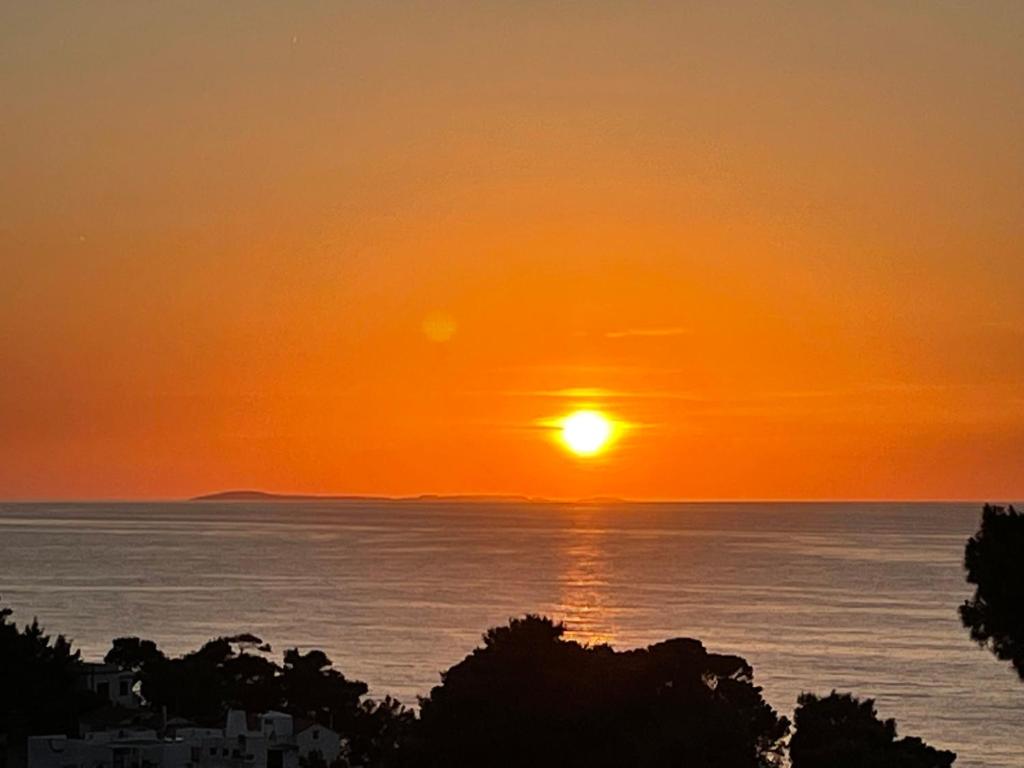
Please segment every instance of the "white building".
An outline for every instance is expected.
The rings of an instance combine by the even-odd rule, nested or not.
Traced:
[[[134,674],[130,671],[124,670],[113,664],[91,662],[82,663],[81,683],[85,688],[108,700],[111,704],[128,709],[136,709],[140,707],[141,701],[134,689]]]
[[[185,768],[298,768],[299,758],[298,746],[292,734],[293,723],[290,715],[274,712],[256,716],[237,710],[233,710],[228,713],[224,729],[195,728],[189,727],[175,729],[175,736],[189,745],[189,765]]]
[[[312,721],[296,721],[294,725],[296,741],[300,756],[307,757],[317,751],[329,766],[340,756],[342,746],[342,737],[335,731]]]
[[[183,725],[168,728],[168,733],[162,736],[152,729],[115,728],[87,733],[84,738],[74,739],[63,736],[31,737],[28,743],[28,768],[299,768],[299,759],[317,751],[329,764],[339,756],[342,744],[340,735],[331,729],[312,722],[302,721],[297,729],[292,715],[273,711],[257,716],[234,710],[228,713],[224,728],[207,728]]]
[[[180,740],[159,738],[154,731],[121,731],[92,733],[81,739],[72,739],[62,735],[29,737],[27,747],[28,767],[33,768],[188,768],[188,747]]]

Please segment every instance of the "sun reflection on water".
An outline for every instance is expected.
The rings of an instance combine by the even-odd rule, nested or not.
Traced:
[[[562,587],[559,613],[567,628],[566,638],[588,645],[614,644],[617,636],[616,616],[618,612],[609,600],[610,570],[604,541],[608,532],[588,516],[577,521],[569,531],[563,557],[565,568],[560,578]]]

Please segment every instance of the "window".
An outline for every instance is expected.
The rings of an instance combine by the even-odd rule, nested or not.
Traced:
[[[110,695],[110,687],[109,682],[101,682],[97,684],[96,689],[97,694],[105,698],[109,699]]]
[[[210,747],[209,750],[209,754],[212,756],[216,756],[217,752],[217,748],[215,747]]]
[[[314,728],[312,732],[312,736],[313,740],[318,740],[319,736],[319,730],[315,728]]]
[[[123,697],[128,695],[130,691],[130,685],[128,680],[119,680],[119,695]]]

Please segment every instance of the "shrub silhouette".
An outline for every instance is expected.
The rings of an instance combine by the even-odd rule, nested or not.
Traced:
[[[279,668],[269,659],[235,650],[235,645],[229,638],[219,638],[209,641],[200,648],[179,658],[168,658],[149,641],[140,641],[136,638],[118,638],[105,658],[136,672],[141,684],[140,690],[143,698],[154,708],[166,707],[169,714],[187,718],[201,724],[214,725],[220,723],[228,707],[257,712],[278,708],[281,703],[280,688],[278,681]]]
[[[964,564],[967,572],[967,581],[976,586],[974,596],[960,607],[961,620],[973,639],[984,647],[988,647],[999,659],[1011,662],[1020,677],[1024,681],[1024,517],[1011,506],[1007,509],[998,506],[986,505],[983,511],[981,529],[966,543]]]
[[[218,638],[178,658],[168,657],[151,641],[130,637],[116,639],[105,659],[135,673],[151,713],[161,710],[201,723],[220,724],[228,707],[257,712],[276,709],[332,727],[344,737],[344,750],[337,763],[375,768],[434,768],[469,765],[479,768],[523,766],[668,768],[771,768],[781,765],[789,723],[764,701],[749,664],[738,656],[709,653],[697,639],[672,639],[637,650],[618,652],[605,645],[589,647],[565,639],[563,625],[530,614],[485,632],[482,646],[442,674],[442,682],[421,703],[420,718],[393,699],[365,700],[366,684],[346,678],[322,651],[287,650],[280,665],[265,656],[271,649],[252,634]],[[10,609],[0,610],[0,743],[23,748],[25,736],[37,733],[73,733],[79,717],[103,702],[79,686],[82,663],[62,635],[51,641],[35,621],[21,630],[9,621]],[[956,755],[935,749],[916,738],[898,738],[893,720],[879,721],[872,701],[834,693],[824,698],[805,693],[799,700],[789,751],[792,768],[950,768]],[[305,768],[324,768],[322,757],[311,756]]]
[[[340,671],[333,669],[331,661],[323,651],[313,650],[303,654],[294,648],[284,654],[284,666],[280,678],[282,699],[285,711],[315,720],[325,725],[338,729],[350,728],[357,715],[360,698],[367,693],[367,685],[359,681],[348,681]]]
[[[118,666],[123,669],[132,671],[137,673],[148,665],[152,666],[168,660],[152,640],[143,640],[137,637],[124,637],[113,640],[111,648],[104,657],[104,661]]]
[[[320,649],[303,653],[296,649],[285,651],[281,666],[263,655],[271,650],[260,638],[247,633],[211,640],[202,647],[179,658],[168,658],[152,641],[129,637],[115,639],[104,660],[135,672],[146,704],[155,711],[166,707],[169,714],[212,726],[221,724],[229,707],[255,713],[276,710],[316,721],[346,736],[346,760],[355,765],[384,766],[395,764],[400,743],[414,714],[389,697],[382,702],[360,701],[368,690],[364,682],[348,680]]]
[[[394,768],[409,765],[405,755],[416,719],[414,712],[389,696],[380,701],[368,700],[362,702],[357,713],[354,726],[348,735],[346,750],[350,765],[371,768]]]
[[[917,738],[898,739],[894,720],[878,720],[873,699],[861,701],[848,694],[833,693],[822,698],[806,693],[800,696],[794,717],[795,731],[790,742],[791,768],[949,768],[956,758],[955,753],[933,749]]]
[[[638,768],[685,765],[706,768],[757,768],[778,765],[788,722],[773,711],[752,682],[752,668],[740,657],[711,654],[696,640],[674,639],[639,650],[617,653],[607,646],[588,647],[563,639],[564,627],[539,616],[527,616],[486,632],[483,645],[442,675],[442,683],[421,701],[421,716],[411,750],[418,766],[634,766]]]
[[[35,619],[21,630],[9,618],[12,612],[8,607],[0,607],[0,735],[5,735],[12,751],[21,754],[26,736],[37,734],[69,734],[76,731],[79,716],[100,706],[101,698],[79,687],[81,664],[79,653],[63,635],[52,638],[46,634]]]

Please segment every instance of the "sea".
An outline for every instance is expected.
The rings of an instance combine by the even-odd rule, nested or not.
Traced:
[[[564,621],[569,638],[628,650],[675,637],[698,638],[710,651],[743,655],[751,664],[768,700],[779,712],[790,716],[800,692],[846,691],[875,699],[881,717],[896,719],[900,733],[958,752],[957,768],[1021,768],[1024,764],[1024,686],[1010,666],[972,643],[956,611],[971,593],[962,565],[964,544],[980,523],[979,503],[562,503],[472,500],[0,504],[0,603],[11,607],[18,622],[37,617],[47,630],[70,637],[86,659],[101,659],[114,637],[132,635],[153,639],[171,655],[193,650],[212,637],[252,631],[280,653],[290,647],[323,649],[346,676],[368,682],[373,696],[391,695],[412,706],[438,682],[440,673],[476,648],[485,629],[531,612]]]

